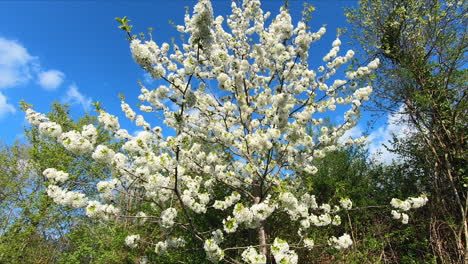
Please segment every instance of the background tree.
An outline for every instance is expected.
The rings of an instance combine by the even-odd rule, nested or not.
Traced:
[[[47,196],[46,187],[50,183],[42,173],[47,167],[70,168],[70,178],[76,189],[81,187],[77,183],[83,181],[94,181],[107,178],[109,173],[104,167],[93,160],[74,156],[67,152],[64,147],[46,136],[40,134],[37,127],[33,126],[25,130],[26,145],[17,143],[10,147],[2,146],[0,168],[1,189],[0,212],[1,219],[0,242],[0,262],[5,263],[119,263],[130,257],[123,245],[126,230],[113,226],[103,226],[100,222],[85,218],[78,218],[79,214],[63,206],[58,206]],[[68,106],[54,103],[51,110],[47,115],[50,119],[68,129],[82,129],[83,125],[97,122],[96,118],[89,115],[79,118],[76,122],[71,119]],[[110,136],[98,127],[97,142],[110,142]],[[97,193],[87,193],[92,196]]]
[[[375,91],[374,104],[379,109],[397,111],[408,117],[408,122],[415,131],[406,141],[400,141],[396,151],[402,155],[409,166],[416,171],[421,171],[414,180],[426,183],[425,187],[431,194],[431,210],[430,235],[434,250],[442,262],[451,263],[462,263],[468,261],[468,228],[467,219],[468,205],[466,168],[467,164],[467,103],[466,96],[467,70],[465,66],[468,41],[467,36],[467,12],[468,5],[466,1],[440,0],[419,1],[415,0],[375,0],[361,0],[358,8],[348,10],[347,16],[353,27],[353,38],[359,41],[364,52],[363,56],[369,59],[380,58],[382,65],[377,71],[374,83]]]

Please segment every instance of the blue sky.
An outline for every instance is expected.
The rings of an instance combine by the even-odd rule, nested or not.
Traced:
[[[148,27],[154,27],[153,39],[157,42],[169,41],[171,37],[177,38],[180,34],[167,22],[171,20],[182,25],[185,6],[193,7],[196,1],[183,0],[161,1],[107,1],[8,1],[0,3],[0,142],[11,143],[16,139],[21,139],[23,128],[26,124],[23,113],[18,109],[21,98],[34,105],[34,109],[41,112],[47,112],[51,103],[55,101],[71,104],[72,114],[76,117],[92,109],[91,102],[100,101],[108,112],[121,116],[120,105],[117,95],[122,92],[126,97],[129,104],[135,106],[139,89],[136,81],[145,79],[142,70],[133,62],[124,33],[118,29],[114,18],[126,16],[131,19],[135,32],[147,32]],[[312,47],[311,59],[320,60],[328,51],[336,35],[336,29],[346,27],[343,7],[357,6],[357,1],[329,0],[307,1],[316,7],[311,24],[313,30],[317,30],[322,24],[327,24],[327,33],[323,39]],[[384,118],[375,129],[371,131],[374,140],[370,148],[379,149],[382,142],[388,141],[391,125],[386,125]],[[228,14],[230,1],[213,0],[215,16]],[[304,0],[290,0],[290,9],[296,22],[300,15]],[[275,14],[284,1],[263,1],[262,8]],[[350,133],[357,136],[366,130],[366,122],[370,117],[365,115],[360,126]],[[351,48],[344,40],[344,49]],[[136,128],[128,127],[130,132]]]

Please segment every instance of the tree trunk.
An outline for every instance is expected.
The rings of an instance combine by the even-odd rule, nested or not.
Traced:
[[[263,254],[268,257],[267,237],[267,234],[265,228],[265,221],[262,221],[258,229],[258,233],[259,249],[260,253]],[[255,197],[255,204],[261,203],[260,202],[260,197]]]
[[[260,224],[260,226],[258,229],[258,236],[260,248],[259,251],[266,256],[268,256],[267,239],[267,235],[265,229],[265,223],[263,220]]]

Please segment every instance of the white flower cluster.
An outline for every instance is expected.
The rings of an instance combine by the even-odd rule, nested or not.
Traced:
[[[75,208],[81,208],[87,205],[88,200],[85,196],[85,194],[73,191],[69,191],[65,189],[61,189],[59,186],[53,185],[49,185],[47,189],[47,193],[49,197],[53,199],[55,203],[65,206],[69,206]]]
[[[53,137],[55,138],[59,137],[62,133],[62,129],[60,125],[54,122],[44,122],[39,124],[39,131],[43,134],[47,136]]]
[[[289,249],[289,245],[286,241],[279,238],[275,238],[275,239],[272,246],[271,247],[271,252],[273,255],[276,262],[277,263],[291,264],[295,264],[298,263],[298,256],[295,252],[295,251]]]
[[[174,208],[168,208],[161,213],[161,226],[165,228],[171,228],[175,223],[174,219],[176,218],[177,214],[177,210]]]
[[[75,154],[80,155],[86,154],[94,150],[92,141],[91,143],[86,137],[85,137],[80,133],[77,131],[74,130],[61,134],[58,140],[66,149]]]
[[[140,109],[141,111],[149,113],[154,111],[153,107],[152,106],[140,105]]]
[[[146,67],[150,67],[152,62],[154,61],[151,57],[151,53],[149,45],[143,44],[140,43],[142,42],[138,39],[133,39],[130,44],[130,48],[133,56],[133,58],[137,63],[141,65],[145,65]],[[151,41],[152,42],[148,42],[148,44],[152,44],[152,46],[155,46],[155,43]]]
[[[419,208],[425,205],[428,201],[428,199],[426,195],[422,195],[419,197],[410,197],[407,199],[403,201],[395,198],[392,199],[390,204],[395,208],[400,210],[407,211],[411,209],[414,209]]]
[[[127,118],[133,121],[135,119],[136,115],[135,111],[133,111],[131,107],[126,103],[123,100],[121,103],[121,108],[122,110],[125,114]]]
[[[189,41],[191,43],[200,46],[206,50],[210,50],[213,39],[212,32],[211,28],[213,24],[213,12],[211,2],[207,0],[200,0],[194,7],[194,15],[188,20],[186,24],[186,32],[191,34]]]
[[[300,203],[297,199],[292,193],[288,192],[284,192],[280,194],[279,199],[284,209],[290,216],[291,220],[300,222],[300,229],[298,230],[298,234],[303,237],[303,232],[311,227],[311,225],[318,226],[318,227],[330,225],[341,225],[341,219],[339,215],[332,216],[331,213],[334,214],[339,212],[340,208],[336,206],[332,209],[329,204],[322,204],[319,208],[315,200],[315,196],[307,194],[303,195]],[[317,215],[309,212],[309,209],[323,212],[321,214]],[[350,206],[350,204],[346,204],[346,206]]]
[[[291,220],[296,220],[300,217],[304,217],[305,218],[309,216],[309,205],[315,206],[316,207],[311,209],[313,209],[317,208],[317,205],[315,201],[315,196],[309,196],[307,197],[308,201],[308,203],[300,203],[297,199],[292,193],[288,192],[283,192],[285,193],[281,193],[278,199],[281,201],[283,207],[287,212],[290,216]]]
[[[138,115],[136,118],[136,124],[138,127],[142,127],[143,128],[146,130],[150,130],[150,126],[148,122],[147,123],[142,115]]]
[[[409,197],[408,199],[404,200],[393,198],[392,199],[390,203],[392,207],[396,209],[391,211],[392,217],[395,219],[401,219],[402,224],[406,224],[409,222],[409,218],[408,214],[402,212],[404,211],[408,211],[411,209],[416,209],[421,207],[425,205],[428,201],[428,200],[427,196],[423,194],[419,197]]]
[[[125,140],[126,139],[130,139],[132,138],[128,132],[128,131],[124,129],[120,129],[115,132],[115,137],[119,139]]]
[[[92,217],[101,218],[104,220],[108,220],[113,216],[117,216],[120,212],[120,210],[112,205],[113,204],[102,204],[98,201],[89,201],[87,204],[86,210],[86,214],[88,217]]]
[[[172,194],[173,194],[170,188],[173,186],[173,180],[169,177],[164,176],[160,174],[149,175],[148,182],[143,186],[146,190],[146,195],[156,200],[156,201],[163,202],[169,200]]]
[[[380,61],[377,57],[375,60],[371,61],[368,65],[363,67],[359,67],[356,71],[350,71],[346,73],[346,78],[350,79],[351,80],[355,79],[362,78],[372,73],[372,69],[373,70],[377,69],[380,63]]]
[[[36,125],[40,125],[41,123],[48,122],[49,120],[46,116],[42,114],[37,112],[30,108],[29,107],[26,111],[26,120],[31,124]]]
[[[344,198],[340,199],[340,204],[342,208],[348,210],[352,208],[352,201],[348,198]]]
[[[136,248],[138,246],[138,242],[140,239],[140,235],[130,235],[126,237],[125,240],[126,245],[131,248]]]
[[[370,86],[366,86],[368,87],[365,87],[358,89],[354,92],[354,97],[358,100],[362,100],[366,101],[369,100],[369,97],[372,92],[372,87]]]
[[[207,257],[207,259],[211,261],[212,262],[216,263],[220,261],[224,258],[224,251],[218,246],[217,241],[214,240],[216,239],[206,239],[204,245],[204,249],[206,253]]]
[[[309,249],[312,249],[313,248],[315,244],[314,245],[314,240],[310,238],[305,238],[303,241],[304,245]]]
[[[111,115],[103,111],[101,111],[98,117],[99,122],[103,124],[106,130],[113,132],[119,129],[120,127],[119,120],[118,122],[118,117]]]
[[[164,241],[160,241],[156,243],[155,249],[155,253],[159,255],[163,254],[166,251],[171,248],[177,248],[185,246],[186,242],[183,238],[175,237],[170,237]]]
[[[353,244],[353,242],[350,236],[351,235],[349,235],[345,233],[341,237],[337,238],[333,236],[329,239],[329,245],[334,247],[338,250],[346,249]]]
[[[401,222],[404,224],[408,224],[409,220],[409,215],[405,213],[401,212],[398,210],[392,210],[391,213],[393,218],[399,220],[397,219],[401,219]]]
[[[375,59],[368,64],[367,67],[372,70],[373,70],[377,69],[380,63],[380,59],[378,58]]]
[[[115,154],[115,152],[111,149],[104,145],[98,145],[94,151],[92,155],[92,157],[94,160],[108,164],[109,164],[113,161]]]
[[[337,37],[337,39],[333,41],[332,45],[333,47],[328,54],[324,56],[323,61],[327,62],[336,57],[339,51],[340,51],[341,42]]]
[[[224,201],[216,200],[213,205],[214,208],[220,210],[225,210],[241,199],[241,195],[237,192],[233,192],[230,196],[225,197],[225,199]]]
[[[130,140],[126,141],[122,148],[124,150],[131,153],[137,153],[143,155],[144,155],[149,152],[150,152],[149,149],[152,143],[153,143],[154,135],[147,131],[141,131],[136,137],[132,137]]]
[[[53,183],[63,183],[68,180],[69,176],[69,174],[62,171],[57,170],[54,168],[48,168],[43,171],[43,175],[47,178]]]
[[[309,55],[308,53],[309,47],[312,42],[317,40],[321,38],[325,32],[325,28],[321,28],[324,30],[322,30],[317,33],[313,33],[307,32],[307,25],[303,22],[302,21],[297,24],[297,28],[293,31],[297,34],[295,40],[294,38],[294,42],[297,46],[297,52],[298,54],[301,58],[302,59],[306,60]]]
[[[117,179],[112,179],[105,181],[101,181],[96,184],[97,189],[100,193],[101,191],[101,196],[105,199],[109,199],[113,197],[112,191],[116,189],[120,185],[120,181]]]
[[[167,251],[168,247],[167,243],[165,242],[167,241],[160,241],[156,243],[155,249],[155,253],[159,255],[160,255]]]
[[[258,253],[256,249],[252,247],[248,247],[247,249],[243,251],[241,256],[242,256],[243,261],[244,261],[249,264],[266,264],[266,262],[267,260],[265,255],[260,253]]]
[[[263,202],[252,205],[250,208],[246,207],[241,203],[236,204],[233,211],[233,215],[235,220],[234,223],[240,224],[244,224],[248,228],[256,228],[260,222],[265,220],[276,210],[277,204],[269,202],[269,199],[265,199]]]
[[[95,126],[91,124],[89,124],[83,126],[81,134],[85,138],[90,142],[93,144],[95,144],[97,139],[98,133],[98,132]]]
[[[184,191],[181,197],[182,197],[182,202],[190,208],[190,209],[199,214],[202,213],[206,213],[207,207],[206,205],[210,202],[210,197],[208,193],[200,193],[198,192],[198,188],[193,188],[191,189],[184,190]]]
[[[232,233],[236,231],[238,227],[237,221],[236,219],[231,217],[232,216],[228,216],[227,218],[223,220],[223,226],[226,233]]]

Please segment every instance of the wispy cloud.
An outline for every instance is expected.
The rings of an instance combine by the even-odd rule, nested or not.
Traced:
[[[0,89],[10,88],[28,83],[32,80],[37,79],[37,83],[45,90],[50,91],[57,89],[63,82],[65,78],[65,74],[58,70],[43,70],[43,67],[39,61],[39,58],[31,55],[23,45],[17,41],[0,37]]]
[[[16,110],[13,106],[7,102],[7,98],[0,92],[0,118],[2,118],[8,114],[12,114],[16,112]]]
[[[32,78],[32,74],[38,67],[37,58],[32,56],[28,53],[27,49],[22,46],[19,42],[13,40],[9,40],[4,38],[0,38],[0,89],[10,88],[16,86],[20,84],[26,83]]]
[[[369,136],[367,141],[370,155],[385,164],[389,164],[393,161],[397,161],[400,157],[396,154],[388,150],[387,147],[392,148],[393,135],[400,139],[404,139],[416,131],[410,126],[408,120],[408,116],[404,114],[404,110],[403,106],[396,112],[388,115],[387,123],[372,132]]]
[[[0,37],[0,90],[9,88],[26,83],[32,78],[32,73],[37,66],[37,58],[31,56],[25,48],[19,43],[17,41],[5,39]],[[8,115],[16,112],[16,110],[12,104],[9,104],[7,98],[3,92],[0,92],[0,119]]]
[[[65,76],[63,73],[57,70],[41,71],[41,66],[37,57],[31,55],[25,47],[18,41],[0,37],[0,90],[11,88],[21,85],[27,84],[37,76],[38,80],[37,79],[38,84],[46,90],[53,90],[59,87],[63,81]],[[7,97],[4,93],[0,92],[0,118],[16,112],[15,107],[7,102]]]
[[[92,99],[88,97],[83,95],[79,90],[76,84],[71,84],[73,85],[70,85],[64,98],[63,99],[64,102],[67,103],[81,105],[85,111],[89,111],[91,107]]]
[[[60,71],[56,70],[51,70],[47,71],[39,72],[38,77],[38,82],[40,86],[46,90],[50,91],[55,90],[63,83],[65,76],[65,74]]]
[[[399,139],[403,139],[416,132],[409,124],[408,117],[404,112],[404,108],[400,107],[398,111],[387,116],[387,122],[381,126],[373,130],[367,137],[365,145],[369,152],[370,158],[388,165],[394,161],[398,161],[402,157],[388,150],[393,148],[393,139],[394,135]],[[343,136],[339,138],[338,142],[343,143],[346,139],[350,138],[354,139],[362,137],[366,134],[360,126],[356,126],[346,132]]]

